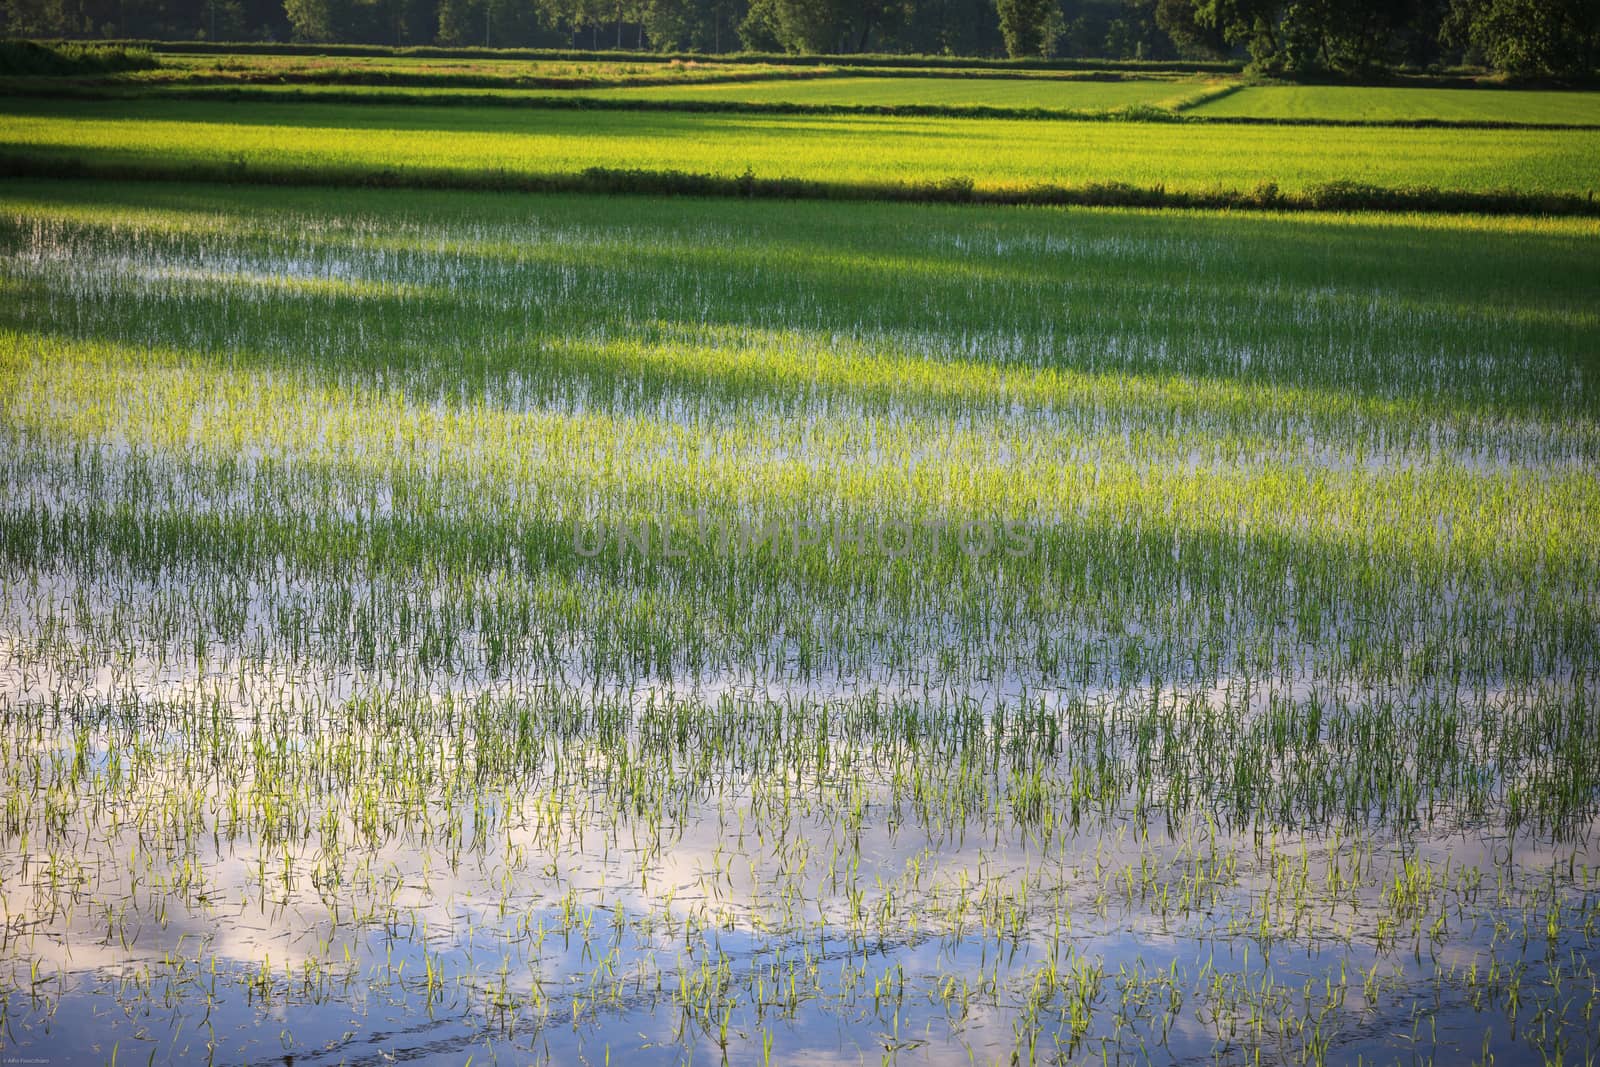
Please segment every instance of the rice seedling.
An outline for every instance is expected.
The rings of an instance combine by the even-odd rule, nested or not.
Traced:
[[[0,193],[0,1024],[8,1048],[92,1061],[415,1058],[536,1061],[1324,1062],[1568,1058],[1600,1042],[1596,989],[1600,486],[1594,221],[1401,215],[1258,215],[823,204],[370,192],[346,204],[309,189],[10,183]]]

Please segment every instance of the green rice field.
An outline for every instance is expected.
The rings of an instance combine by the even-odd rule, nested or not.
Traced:
[[[1175,191],[1248,190],[1267,182],[1293,193],[1322,182],[1355,181],[1381,187],[1427,186],[1477,192],[1506,190],[1585,197],[1596,189],[1600,131],[1476,130],[1250,127],[861,116],[789,116],[366,106],[339,110],[308,104],[165,101],[56,101],[12,99],[0,113],[0,153],[180,174],[192,166],[277,170],[290,175],[435,174],[576,175],[592,167],[800,180],[891,186],[964,179],[983,190],[1116,182]]]
[[[613,108],[631,102],[660,107],[685,106],[703,110],[773,108],[796,110],[980,109],[1032,118],[1053,113],[1071,116],[1098,115],[1140,108],[1175,112],[1221,91],[1222,85],[1211,79],[1143,79],[1112,80],[1030,77],[802,76],[786,73],[771,77],[706,77],[665,84],[642,78],[645,84],[572,88],[436,85],[353,84],[345,81],[221,84],[204,79],[139,83],[140,90],[151,95],[193,100],[225,89],[231,99],[351,103],[438,104],[491,102],[537,106],[566,106],[575,101],[593,101]]]
[[[1380,122],[1400,122],[1421,120],[1574,125],[1600,125],[1600,92],[1540,90],[1413,88],[1307,85],[1250,86],[1195,106],[1191,114],[1213,117]]]
[[[869,106],[876,107],[931,106],[1098,111],[1140,106],[1168,108],[1205,92],[1213,84],[1203,80],[1016,78],[883,76],[839,77],[708,83],[654,87],[626,87],[594,91],[599,97],[625,99],[790,103],[823,106]]]
[[[403,105],[466,98],[537,104],[548,99],[594,98],[615,105],[625,101],[707,108],[880,109],[981,109],[1031,118],[1050,112],[1091,115],[1133,110],[1177,113],[1201,121],[1238,119],[1324,124],[1412,124],[1579,127],[1600,126],[1600,92],[1586,90],[1517,89],[1480,81],[1477,87],[1417,77],[1412,85],[1256,84],[1241,74],[1120,70],[994,70],[902,65],[883,67],[841,56],[810,63],[661,60],[452,58],[397,55],[188,54],[163,52],[156,68],[91,80],[100,89],[198,99],[225,87],[239,99],[282,97],[347,102],[370,98]],[[50,79],[22,79],[34,94],[50,96]]]
[[[11,181],[0,187],[0,891],[5,911],[0,1029],[10,1054],[106,1062],[1506,1063],[1578,1062],[1600,1043],[1600,837],[1600,533],[1599,226],[1592,220],[1385,215],[1262,215],[445,193]]]
[[[453,59],[398,56],[232,55],[162,53],[158,69],[137,72],[121,79],[131,85],[178,84],[211,81],[248,83],[281,81],[310,84],[377,83],[446,86],[467,83],[485,86],[520,83],[618,85],[639,81],[655,84],[688,83],[709,80],[801,77],[834,69],[827,66],[802,66],[728,62],[712,63],[648,60],[633,62],[568,60]]]

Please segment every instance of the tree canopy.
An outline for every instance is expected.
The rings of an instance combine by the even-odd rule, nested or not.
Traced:
[[[863,51],[984,56],[1154,59],[1241,57],[1261,72],[1288,76],[1361,74],[1392,67],[1470,62],[1522,77],[1589,75],[1600,62],[1600,0],[0,0],[0,30],[9,35],[234,40],[280,40],[407,45],[616,48],[714,52],[746,50],[825,54]]]

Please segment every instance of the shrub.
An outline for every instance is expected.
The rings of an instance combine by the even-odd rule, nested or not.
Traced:
[[[101,74],[153,69],[159,65],[154,55],[145,49],[124,47],[71,44],[45,44],[19,40],[0,42],[0,76]]]

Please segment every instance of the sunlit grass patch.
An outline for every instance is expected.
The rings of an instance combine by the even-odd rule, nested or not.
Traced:
[[[1549,124],[1600,125],[1600,92],[1577,91],[1302,85],[1250,86],[1195,107],[1192,113],[1204,116],[1245,116],[1267,119],[1306,119],[1367,121],[1372,122],[1422,120]]]
[[[405,175],[581,175],[589,169],[704,174],[730,182],[747,173],[756,178],[893,186],[961,181],[980,191],[1112,183],[1171,192],[1252,191],[1266,184],[1291,195],[1336,181],[1382,189],[1418,188],[1582,197],[1595,189],[1593,158],[1600,132],[1266,127],[853,116],[804,116],[558,111],[485,108],[370,107],[336,110],[309,104],[252,103],[247,106],[179,101],[63,102],[12,100],[0,120],[0,151],[59,161],[82,159],[105,166],[281,170],[287,175],[404,180]]]

